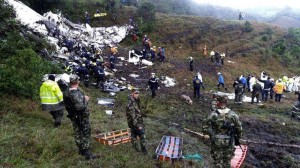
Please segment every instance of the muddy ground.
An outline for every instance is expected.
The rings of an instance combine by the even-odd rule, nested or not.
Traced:
[[[211,90],[216,90],[215,84],[217,80],[216,73],[225,69],[217,67],[211,63],[209,58],[200,60],[198,65],[196,64],[193,72],[189,71],[188,59],[180,60],[176,60],[169,57],[166,58],[166,63],[161,63],[157,59],[154,66],[143,69],[139,69],[138,65],[129,64],[117,67],[121,72],[117,73],[116,78],[125,77],[128,82],[144,90],[145,90],[151,72],[155,72],[159,77],[165,75],[176,78],[177,84],[174,88],[165,88],[163,85],[158,92],[157,98],[163,102],[170,103],[172,107],[169,107],[167,112],[168,118],[148,116],[151,119],[166,123],[172,127],[176,127],[171,123],[177,123],[181,126],[175,128],[183,131],[183,127],[188,127],[193,130],[200,131],[202,121],[210,112],[212,97]],[[296,99],[293,93],[285,93],[285,97],[280,104],[268,101],[262,106],[253,105],[249,103],[245,103],[241,106],[234,105],[233,100],[229,101],[229,107],[238,113],[243,124],[243,139],[259,142],[268,142],[286,144],[300,145],[300,126],[299,121],[290,117],[290,106]],[[271,145],[248,143],[248,152],[244,163],[244,167],[270,167],[274,168],[291,167],[300,167],[300,148],[290,147],[283,147]],[[192,83],[192,78],[199,70],[205,80],[206,89],[203,93],[203,98],[199,100],[194,100],[193,106],[187,107],[188,106],[181,107],[180,94],[186,94],[193,98]],[[128,75],[132,73],[139,74],[139,79],[145,79],[139,81],[132,79]],[[119,55],[128,58],[127,50],[120,50]],[[229,91],[233,91],[231,84],[233,81],[226,80]],[[250,97],[250,92],[245,94]],[[209,141],[204,142],[209,146]]]

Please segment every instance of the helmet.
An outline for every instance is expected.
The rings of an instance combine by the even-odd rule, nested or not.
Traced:
[[[70,76],[70,83],[75,83],[79,81],[80,77],[77,75],[73,74],[71,75]]]

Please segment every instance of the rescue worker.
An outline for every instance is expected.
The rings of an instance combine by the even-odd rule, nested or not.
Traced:
[[[156,90],[160,88],[159,85],[158,78],[155,77],[155,73],[151,73],[151,76],[148,82],[148,88],[150,88],[152,92],[152,98],[155,98],[156,94]]]
[[[110,67],[111,69],[115,69],[115,61],[116,59],[114,54],[113,53],[110,57],[109,62],[110,60]]]
[[[212,51],[210,53],[211,62],[213,63],[214,61],[215,53],[216,52]]]
[[[270,81],[270,101],[273,102],[274,90],[273,89],[274,85],[275,87],[274,78],[271,78]]]
[[[214,58],[215,56],[216,66],[221,67],[221,56],[219,52],[217,51],[216,50],[215,54]]]
[[[211,142],[211,155],[214,160],[213,167],[218,168],[230,168],[230,163],[235,151],[234,145],[240,145],[239,140],[242,134],[242,125],[237,114],[230,109],[226,107],[227,103],[227,98],[223,96],[219,96],[215,99],[217,99],[217,103],[216,108],[208,118],[204,120],[202,128],[203,128],[203,132],[209,135]]]
[[[252,87],[252,95],[251,104],[255,103],[254,102],[254,98],[256,98],[256,102],[259,103],[259,94],[260,94],[262,90],[262,86],[259,84],[257,80],[256,80],[254,85]]]
[[[224,86],[222,87],[225,88],[225,91],[227,91],[227,88],[225,86],[224,78],[221,73],[221,72],[216,73],[218,74],[218,85],[217,86],[219,91],[220,89],[220,85]]]
[[[64,108],[63,101],[63,95],[58,85],[55,81],[55,76],[52,74],[50,74],[45,82],[43,82],[40,88],[40,97],[43,111],[50,111],[50,113],[52,116],[54,120],[54,127],[58,127],[62,124],[61,123],[63,116],[63,106]]]
[[[70,75],[70,86],[64,93],[64,101],[66,108],[68,112],[68,116],[67,117],[71,120],[73,127],[75,137],[75,142],[79,150],[79,154],[85,157],[85,159],[89,160],[94,159],[97,157],[91,153],[90,150],[91,126],[90,128],[89,114],[90,115],[88,108],[89,97],[85,95],[84,94],[83,92],[79,90],[79,76],[75,75]]]
[[[131,130],[131,142],[133,147],[136,151],[140,151],[137,144],[137,137],[139,137],[140,141],[141,149],[142,151],[146,156],[147,152],[146,145],[145,126],[143,122],[142,114],[140,108],[140,103],[139,94],[140,92],[136,89],[132,89],[131,92],[128,105],[126,107],[126,113],[128,125]]]
[[[196,75],[194,81],[193,79],[194,93],[194,98],[196,98],[196,95],[198,100],[200,97],[200,84],[201,82],[199,78],[198,79],[198,75]]]
[[[238,77],[237,79],[234,83],[233,85],[235,92],[235,103],[238,104],[242,104],[242,100],[244,92],[244,86],[242,82]]]
[[[206,58],[207,54],[207,46],[205,45],[203,49],[203,54]]]
[[[283,83],[281,78],[279,78],[277,83],[275,83],[275,87],[274,85],[273,89],[275,93],[275,102],[280,102],[281,100],[282,94],[285,89],[285,87]]]
[[[296,86],[299,88],[299,90],[295,92],[295,95],[299,95],[298,96],[297,100],[292,108],[292,117],[295,117],[300,120],[300,89],[300,85]]]
[[[104,89],[105,74],[104,69],[99,66],[95,66],[93,70],[97,83],[96,88]]]
[[[272,85],[270,79],[272,78],[268,77],[266,78],[268,79],[263,81],[264,85],[264,87],[262,91],[262,101],[267,101],[268,97],[268,93],[270,92]]]
[[[192,71],[193,71],[193,66],[194,60],[193,62],[193,57],[190,57],[189,64],[189,70]]]

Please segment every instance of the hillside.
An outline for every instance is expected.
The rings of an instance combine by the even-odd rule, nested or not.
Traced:
[[[189,128],[201,133],[202,120],[210,113],[210,104],[212,97],[210,90],[216,91],[217,72],[223,73],[229,92],[233,92],[232,85],[234,79],[242,74],[246,75],[250,74],[259,75],[261,71],[265,71],[276,79],[285,75],[294,76],[296,67],[286,67],[281,63],[279,54],[271,52],[274,45],[279,41],[287,37],[286,30],[270,25],[251,21],[252,32],[245,31],[245,21],[224,21],[208,17],[182,16],[175,16],[157,13],[153,31],[147,34],[155,47],[164,46],[166,50],[166,63],[156,61],[154,66],[143,69],[133,65],[125,63],[116,68],[121,72],[115,74],[115,78],[125,77],[128,81],[141,89],[141,104],[145,117],[146,131],[149,154],[144,156],[134,151],[129,143],[116,146],[104,146],[92,139],[92,151],[100,155],[101,159],[86,161],[78,154],[73,138],[73,132],[70,120],[64,116],[62,126],[57,129],[52,128],[52,119],[49,114],[41,111],[39,102],[8,94],[1,94],[0,111],[0,140],[0,167],[126,167],[130,168],[145,167],[210,167],[212,162],[209,150],[209,141],[184,132],[183,127]],[[267,102],[262,106],[245,103],[241,106],[235,106],[233,101],[229,101],[229,107],[236,111],[242,121],[244,130],[243,139],[265,142],[300,145],[300,122],[290,118],[289,112],[290,106],[295,100],[293,93],[285,93],[285,97],[282,103]],[[84,92],[92,98],[89,105],[92,131],[95,134],[127,128],[126,118],[124,112],[128,97],[128,91],[120,92],[114,97],[116,101],[112,116],[105,114],[106,108],[97,104],[97,98],[106,98],[110,95],[92,87],[87,88],[82,85]],[[271,146],[249,143],[249,150],[243,167],[300,167],[300,152],[298,148]],[[155,150],[163,135],[179,136],[184,138],[184,155],[199,153],[204,157],[201,161],[189,160],[184,160],[174,163],[157,161],[155,154]],[[177,83],[174,87],[161,87],[155,100],[150,98],[150,91],[146,89],[147,82],[136,81],[127,76],[132,73],[138,73],[141,79],[148,79],[151,72],[155,72],[159,76],[169,76],[176,79]],[[194,97],[191,83],[194,76],[198,70],[202,74],[206,88],[204,92],[204,99],[194,99],[193,105],[187,105],[180,97],[182,93]],[[201,51],[205,44],[210,52],[212,50],[226,53],[225,64],[221,69],[211,63],[209,58],[204,56]],[[141,36],[137,43],[133,42],[129,36],[119,46],[119,56],[127,57],[128,51],[134,48],[141,49]],[[190,72],[188,68],[188,59],[191,55],[194,59],[194,71]],[[122,15],[122,20],[116,20],[117,23],[127,21],[131,15]],[[131,7],[123,10],[135,13],[135,8]],[[107,19],[105,24],[114,24]],[[103,52],[108,53],[110,48],[106,48]],[[175,126],[171,123],[177,123],[181,126]],[[248,91],[246,96],[251,96]],[[91,24],[97,24],[96,20]]]
[[[281,27],[288,28],[295,28],[300,27],[300,21],[291,17],[287,16],[281,16],[279,17],[278,17],[274,19],[271,21],[270,22],[270,23]]]

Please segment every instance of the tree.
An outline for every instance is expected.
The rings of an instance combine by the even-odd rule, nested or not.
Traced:
[[[143,20],[147,22],[148,21],[154,21],[156,17],[155,14],[156,16],[156,12],[155,7],[152,3],[148,2],[145,2],[138,8],[137,13],[138,16],[143,18]]]

